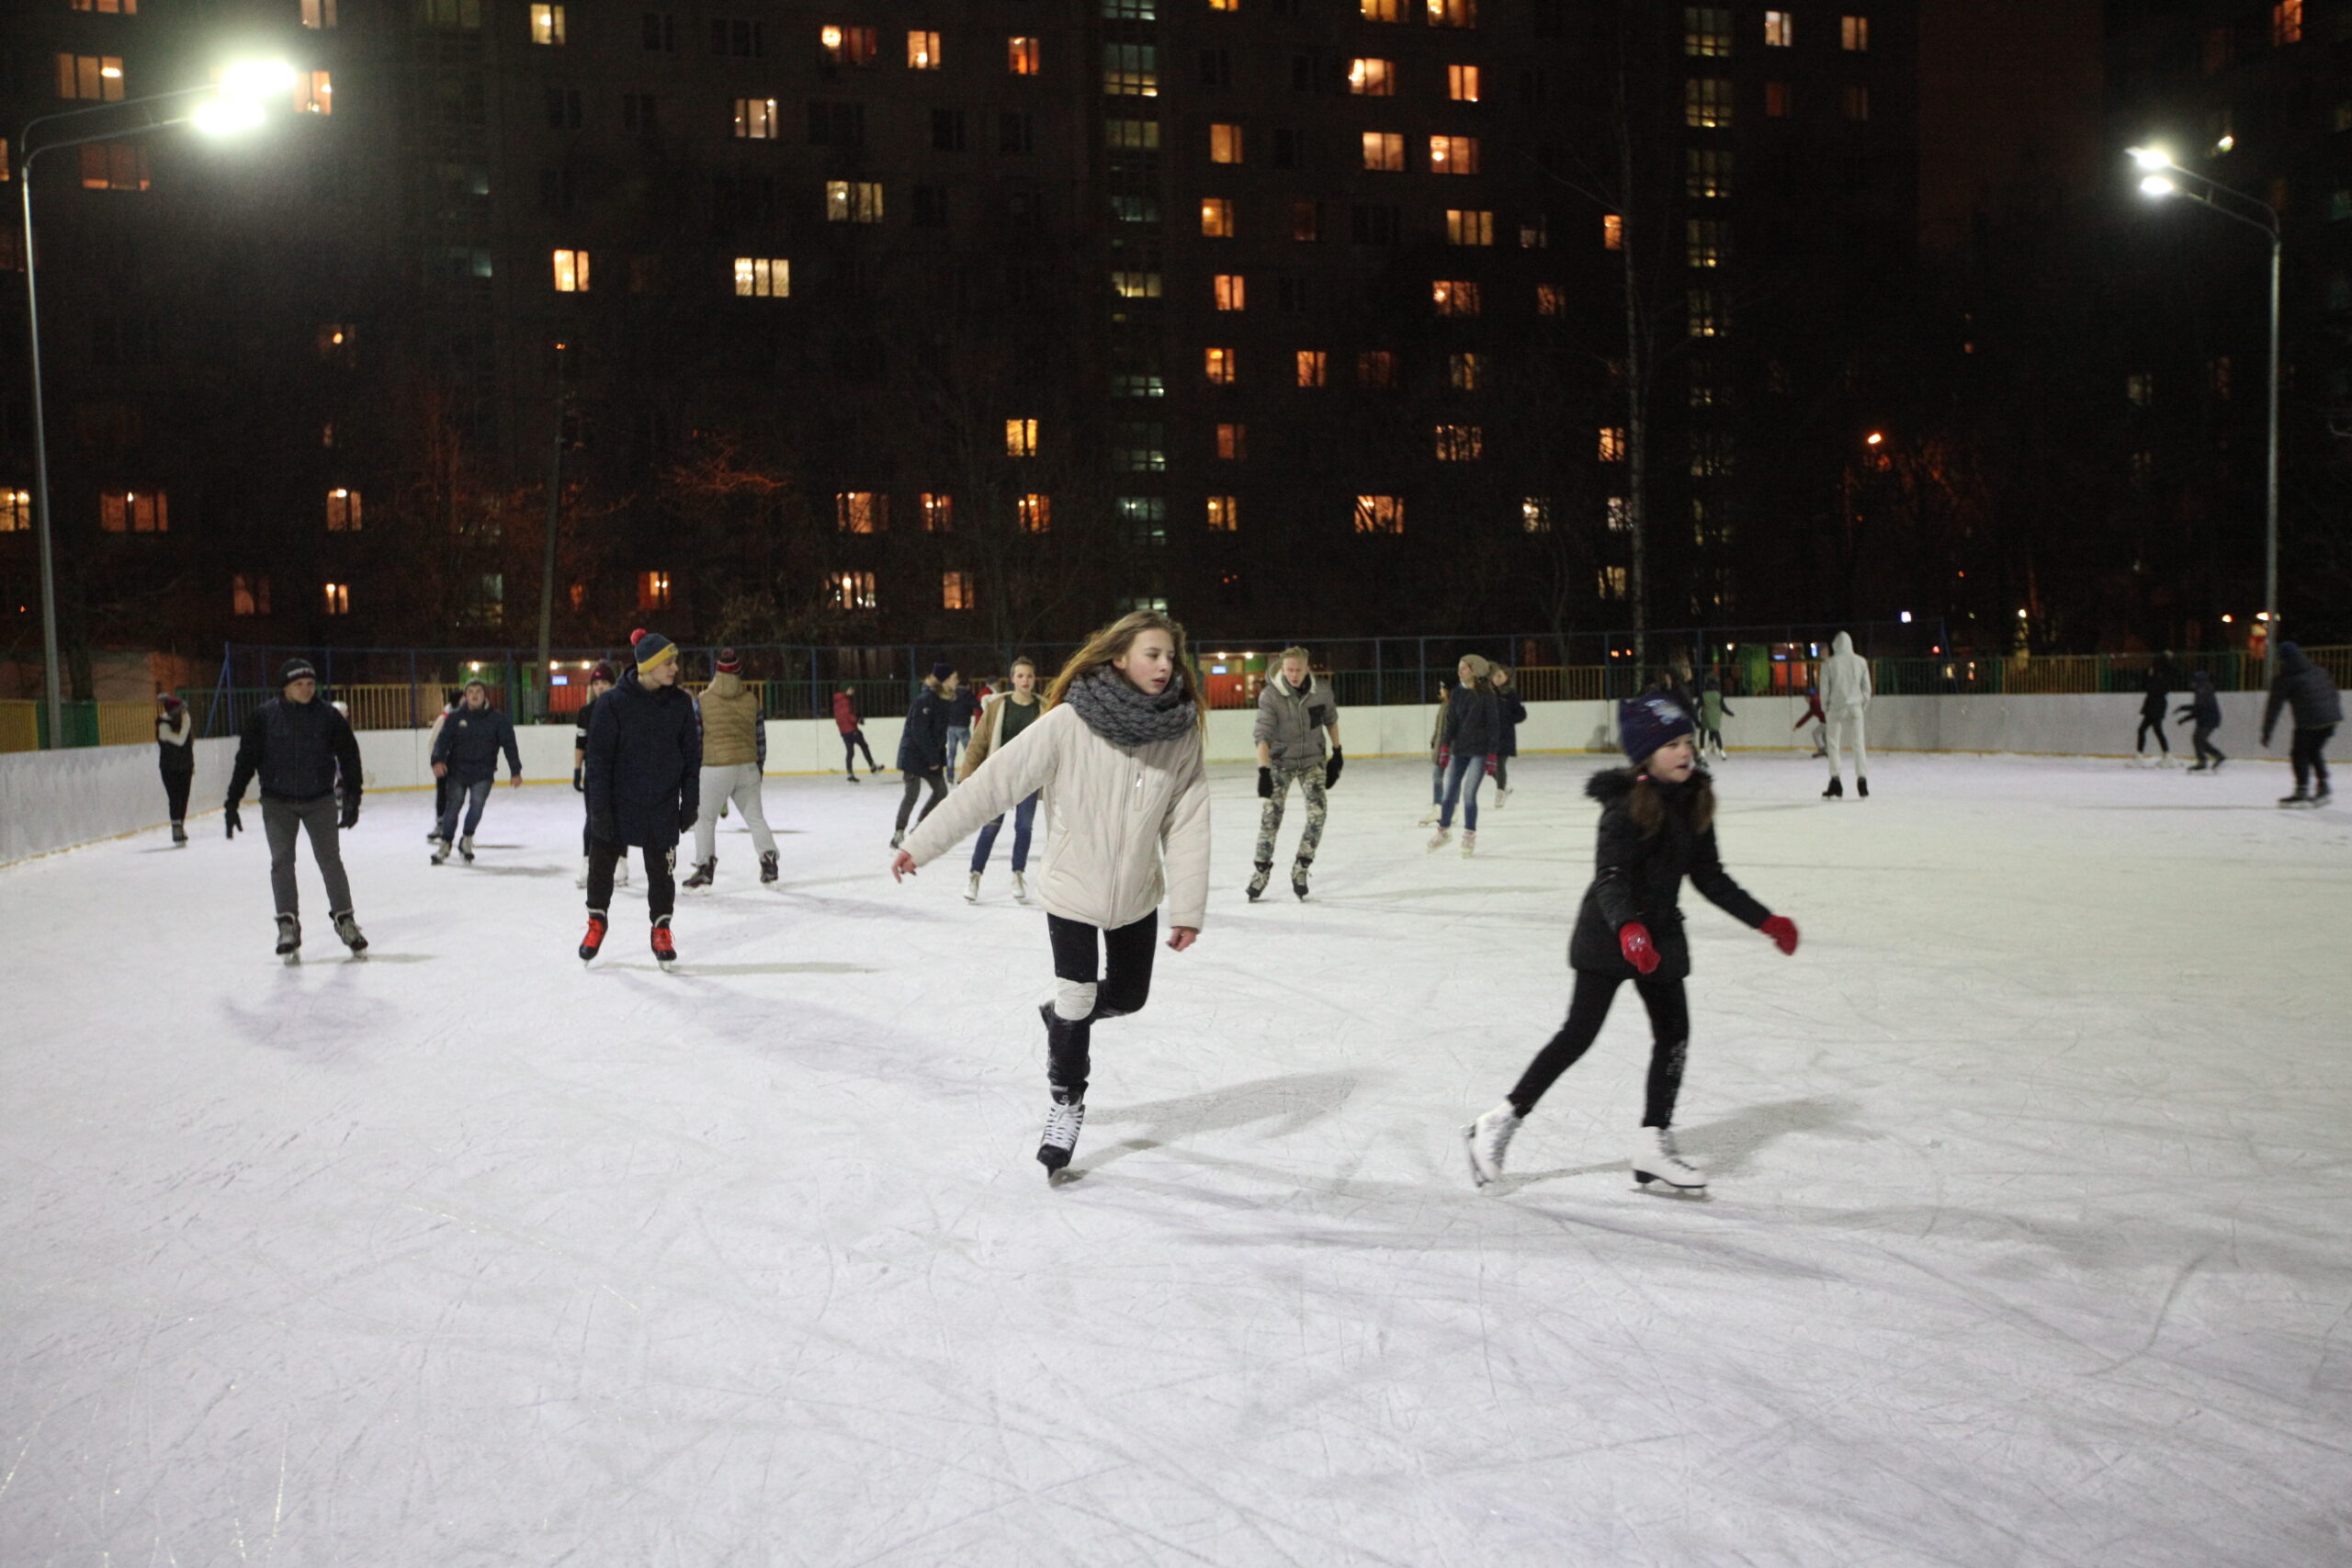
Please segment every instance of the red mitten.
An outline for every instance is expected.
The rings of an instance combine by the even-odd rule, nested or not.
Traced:
[[[1490,755],[1486,759],[1484,771],[1487,777],[1491,778],[1495,776],[1496,771],[1496,761],[1494,756]]]
[[[1793,955],[1799,944],[1799,931],[1794,922],[1787,917],[1775,915],[1770,918],[1758,928],[1761,932],[1775,942],[1784,954]]]
[[[1619,931],[1621,949],[1626,960],[1645,977],[1657,970],[1661,961],[1645,926],[1637,921],[1628,923]]]
[[[1450,768],[1451,755],[1450,749],[1442,747],[1439,751],[1437,765],[1442,771]]]

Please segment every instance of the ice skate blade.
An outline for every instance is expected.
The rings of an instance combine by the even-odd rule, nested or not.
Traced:
[[[1049,1189],[1057,1189],[1074,1184],[1083,1179],[1087,1173],[1083,1169],[1069,1166],[1049,1168],[1046,1172],[1046,1179]]]
[[[1483,1190],[1495,1183],[1482,1172],[1476,1156],[1476,1126],[1474,1122],[1462,1128],[1461,1137],[1475,1190]]]
[[[1703,1182],[1690,1186],[1679,1185],[1664,1177],[1648,1172],[1637,1170],[1632,1173],[1638,1190],[1648,1192],[1654,1190],[1658,1195],[1696,1199],[1705,1199],[1708,1194],[1708,1188]]]

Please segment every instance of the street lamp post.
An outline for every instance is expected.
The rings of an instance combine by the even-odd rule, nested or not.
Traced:
[[[260,121],[259,98],[282,84],[291,87],[292,68],[282,65],[232,66],[220,85],[164,93],[37,117],[26,122],[19,135],[17,169],[25,266],[35,466],[34,517],[40,582],[44,659],[44,702],[49,747],[63,745],[61,670],[54,584],[54,552],[49,493],[38,284],[38,265],[32,195],[34,164],[41,153],[90,143],[142,135],[188,123],[212,134],[247,129]],[[143,122],[31,144],[35,128],[59,121],[141,108],[149,110]],[[198,100],[185,112],[158,117],[157,106]]]
[[[2129,155],[2145,174],[2139,186],[2143,194],[2156,199],[2180,195],[2265,234],[2270,245],[2267,378],[2267,442],[2266,464],[2266,555],[2262,623],[2267,627],[2265,642],[2265,684],[2276,676],[2280,620],[2278,588],[2280,423],[2279,417],[2283,234],[2280,217],[2268,204],[2177,164],[2160,147],[2131,148]]]

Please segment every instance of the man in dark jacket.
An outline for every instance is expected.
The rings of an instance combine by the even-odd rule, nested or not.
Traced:
[[[670,924],[675,900],[674,859],[679,837],[695,822],[699,801],[700,733],[694,701],[676,686],[680,672],[675,646],[658,633],[644,632],[634,642],[635,662],[614,689],[597,701],[589,733],[584,769],[592,839],[588,886],[589,926],[578,951],[583,961],[594,958],[605,935],[615,867],[629,846],[639,847],[647,876],[652,952],[664,965],[676,957]]]
[[[356,824],[363,785],[360,753],[347,720],[328,703],[317,700],[316,671],[306,660],[289,660],[281,671],[282,696],[262,704],[241,726],[239,748],[224,805],[227,836],[232,840],[243,825],[239,807],[247,786],[258,775],[278,929],[277,954],[293,963],[300,944],[295,854],[298,836],[306,831],[330,899],[330,914],[337,934],[356,954],[368,945],[353,918],[348,883],[340,857],[338,833]]]
[[[2143,698],[2135,741],[2135,759],[2143,756],[2146,742],[2152,732],[2159,746],[2159,761],[2169,762],[2169,747],[2164,728],[2171,684],[2170,656],[2166,655],[2151,665],[2143,682]]]
[[[445,717],[431,752],[433,773],[450,782],[436,831],[432,864],[446,862],[456,832],[460,804],[466,807],[462,837],[458,839],[458,850],[468,863],[473,860],[472,840],[494,781],[499,751],[503,750],[513,787],[520,787],[521,764],[514,728],[507,715],[489,704],[486,683],[478,679],[468,682],[459,706]]]
[[[2193,674],[2191,699],[2177,711],[2177,718],[2192,722],[2192,739],[2197,760],[2188,772],[2210,771],[2217,772],[2227,759],[2209,739],[2222,725],[2222,713],[2210,671],[2199,669]]]
[[[2330,778],[2323,750],[2343,716],[2338,691],[2329,674],[2310,661],[2294,641],[2278,644],[2278,667],[2271,685],[2260,736],[2265,748],[2269,746],[2275,724],[2283,708],[2292,710],[2291,763],[2295,781],[2294,792],[2278,802],[2285,807],[2324,806],[2331,797]],[[2316,790],[2307,787],[2315,779]]]
[[[896,763],[906,782],[890,846],[897,848],[905,837],[910,818],[919,822],[935,809],[946,792],[947,734],[951,719],[951,700],[944,686],[956,673],[951,664],[935,663],[912,704],[903,727]],[[917,795],[927,785],[930,792],[920,817],[912,817]]]

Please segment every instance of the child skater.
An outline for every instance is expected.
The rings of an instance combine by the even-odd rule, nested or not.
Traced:
[[[1596,773],[1586,793],[1600,803],[1596,875],[1582,901],[1568,953],[1576,982],[1566,1022],[1531,1063],[1508,1098],[1464,1130],[1474,1183],[1482,1187],[1499,1178],[1511,1137],[1549,1087],[1593,1044],[1621,983],[1631,979],[1648,1013],[1654,1035],[1643,1131],[1635,1142],[1630,1167],[1638,1184],[1658,1179],[1678,1190],[1703,1191],[1706,1177],[1679,1156],[1670,1130],[1687,1051],[1689,1018],[1684,985],[1690,961],[1678,903],[1685,874],[1706,898],[1793,954],[1800,936],[1792,919],[1772,914],[1735,882],[1721,867],[1713,825],[1713,795],[1709,775],[1697,770],[1691,718],[1672,699],[1652,694],[1624,704],[1620,714],[1622,746],[1633,766]]]
[[[1069,1164],[1084,1116],[1091,1023],[1139,1011],[1149,990],[1159,907],[1165,890],[1170,908],[1171,952],[1191,947],[1202,925],[1208,884],[1210,817],[1204,763],[1205,705],[1181,626],[1157,612],[1136,611],[1095,634],[1048,686],[1045,715],[985,760],[936,811],[916,827],[891,859],[892,876],[901,879],[1041,788],[1045,792],[1048,855],[1037,893],[1046,909],[1056,983],[1052,999],[1040,1007],[1047,1036],[1050,1105],[1036,1157],[1053,1180]]]

